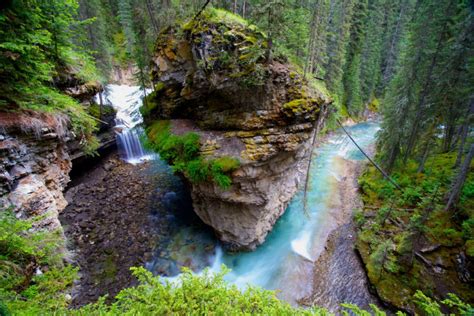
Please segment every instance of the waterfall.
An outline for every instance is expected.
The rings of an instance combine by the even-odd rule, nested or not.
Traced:
[[[155,156],[152,152],[145,149],[141,143],[141,139],[144,135],[144,130],[142,126],[143,118],[139,110],[144,98],[144,91],[138,86],[118,85],[110,84],[106,86],[104,93],[104,102],[112,106],[116,111],[116,124],[115,128],[116,132],[117,142],[121,158],[130,163],[134,164],[155,158]],[[96,96],[96,102],[99,103],[99,96]]]

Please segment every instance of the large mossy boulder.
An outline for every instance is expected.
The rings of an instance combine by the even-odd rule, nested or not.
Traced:
[[[170,27],[161,32],[158,38],[152,64],[153,93],[148,97],[142,109],[151,145],[179,172],[191,183],[194,210],[204,221],[215,229],[221,240],[235,249],[253,249],[262,242],[297,190],[304,177],[312,137],[324,121],[331,101],[324,93],[308,83],[295,67],[283,60],[271,59],[269,40],[264,33],[241,18],[225,11],[212,9],[205,11],[197,18],[181,26]],[[188,156],[184,139],[197,139],[192,135],[198,135],[199,151]],[[222,170],[214,162],[223,158],[233,162],[233,167]],[[228,185],[220,185],[222,175],[229,177]],[[196,174],[196,170],[208,170],[202,174]],[[159,125],[157,121],[168,121]],[[156,127],[167,125],[166,129]]]

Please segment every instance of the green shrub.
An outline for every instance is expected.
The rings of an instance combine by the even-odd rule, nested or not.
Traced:
[[[387,314],[386,313],[379,309],[376,305],[372,304],[369,304],[370,308],[371,308],[372,312],[367,311],[362,309],[359,307],[353,304],[341,304],[342,308],[348,309],[343,311],[342,315],[347,316],[351,315],[360,316],[373,316],[371,315],[380,316],[384,316]],[[396,314],[399,315],[404,315],[402,314]]]
[[[287,303],[279,301],[274,292],[254,287],[250,287],[243,291],[239,290],[235,285],[231,285],[224,280],[224,275],[228,270],[223,267],[223,271],[215,275],[206,270],[202,275],[194,275],[190,270],[186,269],[180,277],[178,282],[174,285],[167,281],[163,282],[159,277],[155,277],[143,268],[132,268],[134,274],[140,282],[138,286],[122,290],[117,296],[115,302],[107,306],[102,298],[98,303],[86,306],[77,311],[70,311],[75,315],[251,315],[327,315],[327,311],[312,309],[306,310],[292,307]]]
[[[471,257],[474,257],[474,240],[467,240],[465,244],[465,246],[466,254]]]
[[[114,111],[113,107],[106,105],[102,106],[102,109],[100,105],[94,102],[88,108],[88,113],[92,116],[97,119],[101,119],[102,117],[106,115],[110,115],[114,113]]]
[[[448,228],[443,231],[444,238],[443,240],[443,244],[445,244],[449,246],[453,246],[457,244],[461,243],[462,239],[462,232],[455,230],[457,229],[452,228]]]
[[[425,295],[422,291],[417,291],[414,296],[415,301],[419,309],[428,315],[433,316],[443,316],[445,315],[441,309],[440,303]],[[441,302],[442,305],[445,305],[445,307],[449,307],[452,312],[456,311],[456,315],[465,316],[469,316],[474,314],[474,307],[464,302],[457,296],[451,293],[449,293],[447,298]],[[454,313],[448,315],[455,315]]]
[[[70,302],[65,292],[70,289],[74,281],[77,277],[78,269],[71,266],[66,266],[61,268],[54,267],[43,274],[34,276],[29,287],[20,293],[5,292],[0,288],[0,301],[3,300],[6,304],[7,309],[13,312],[13,315],[23,315],[27,316],[34,315],[51,315],[56,313],[62,315],[66,315],[66,309]]]
[[[364,260],[371,281],[381,293],[386,288],[379,279],[392,280],[400,291],[414,292],[419,289],[437,296],[440,292],[434,289],[435,278],[426,277],[426,269],[413,254],[421,248],[417,241],[423,239],[430,246],[441,245],[449,248],[456,247],[459,251],[463,250],[469,255],[474,254],[474,247],[470,241],[474,239],[473,201],[470,184],[473,180],[474,176],[469,174],[458,204],[456,213],[445,211],[445,197],[451,188],[451,180],[455,171],[452,167],[456,159],[455,153],[434,154],[427,159],[424,173],[417,172],[418,163],[409,159],[406,165],[396,165],[391,176],[404,190],[396,189],[384,179],[374,167],[368,167],[366,172],[358,179],[362,190],[362,198],[367,207],[366,215],[373,214],[374,210],[378,210],[375,218],[369,217],[368,223],[359,227],[358,234],[358,248],[365,256]],[[413,304],[407,296],[402,298],[390,292],[386,297],[398,306]],[[446,260],[454,260],[451,253],[445,253],[444,248],[434,250],[441,256],[446,256]],[[463,284],[458,283],[456,291],[467,299],[471,298],[464,291]],[[390,248],[382,247],[388,238],[395,242]],[[379,258],[381,253],[385,259],[381,269]],[[381,222],[386,216],[388,221]],[[377,237],[382,240],[375,243]]]
[[[31,231],[33,221],[18,220],[11,211],[0,210],[0,300],[4,305],[0,309],[10,310],[16,315],[35,315],[50,314],[60,309],[67,307],[68,301],[64,293],[72,284],[77,275],[77,269],[70,266],[62,266],[62,250],[64,246],[61,233],[57,231],[53,232]],[[49,268],[41,275],[30,274],[36,272],[27,270],[30,265]]]
[[[354,213],[353,219],[354,217],[354,221],[358,227],[362,227],[366,221],[363,210],[357,209]]]
[[[474,181],[466,181],[462,190],[461,196],[460,199],[461,199],[461,203],[466,203],[469,201],[471,201],[471,203],[474,199]]]
[[[278,299],[275,292],[251,286],[243,290],[225,281],[224,276],[229,271],[224,265],[218,275],[206,270],[198,276],[189,269],[185,269],[177,281],[172,283],[152,274],[142,267],[131,269],[139,281],[137,286],[123,289],[110,304],[105,303],[106,297],[100,298],[97,302],[78,309],[69,309],[69,297],[65,294],[77,276],[77,269],[70,266],[63,267],[57,264],[52,252],[44,249],[44,245],[54,240],[53,245],[59,247],[56,237],[39,232],[30,232],[31,222],[17,220],[11,212],[3,211],[0,215],[0,268],[1,281],[5,280],[6,273],[17,274],[16,279],[23,279],[21,272],[26,264],[34,257],[37,261],[48,265],[50,269],[43,274],[34,276],[26,287],[18,292],[15,287],[16,283],[0,283],[0,315],[7,315],[95,315],[254,315],[333,315],[324,309],[316,306],[306,309],[294,307]],[[441,303],[462,315],[471,315],[473,311],[471,306],[461,301],[457,296],[451,294]],[[439,315],[440,304],[419,292],[415,297],[420,308],[431,315]],[[371,304],[372,314],[352,304],[342,304],[342,315],[372,315],[384,316],[385,313]],[[217,165],[224,170],[223,166],[233,166],[234,162],[226,158],[220,160]],[[375,260],[386,269],[391,270],[390,261],[382,261],[382,255]],[[10,271],[5,267],[13,264],[18,267]],[[385,244],[381,248],[388,250],[391,245]]]
[[[470,218],[467,220],[463,221],[462,226],[463,233],[463,237],[466,239],[474,239],[474,218]]]
[[[405,188],[403,193],[402,198],[405,204],[410,205],[415,205],[421,199],[422,195],[420,188],[406,187],[408,188]]]
[[[206,161],[200,158],[199,158],[189,162],[184,168],[184,172],[185,171],[192,182],[202,182],[208,180],[209,174],[209,165],[208,161]]]

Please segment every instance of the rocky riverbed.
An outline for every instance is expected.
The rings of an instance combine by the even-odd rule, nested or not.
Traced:
[[[146,260],[151,258],[151,251],[158,241],[157,234],[159,227],[155,227],[150,210],[156,203],[157,195],[152,184],[154,180],[147,172],[148,164],[136,166],[127,164],[118,159],[115,155],[111,155],[79,179],[75,179],[65,195],[69,204],[61,214],[60,219],[65,231],[66,237],[71,243],[70,247],[74,253],[73,260],[80,268],[80,277],[73,297],[74,305],[80,305],[94,301],[100,296],[106,294],[113,296],[122,288],[133,284],[133,279],[128,270],[131,266],[143,265]]]
[[[72,181],[66,193],[66,198],[69,204],[60,216],[73,255],[71,260],[80,267],[80,277],[73,292],[73,305],[79,306],[96,300],[99,296],[107,294],[112,297],[123,288],[133,285],[135,281],[128,269],[133,266],[147,266],[156,273],[170,275],[178,273],[181,266],[197,267],[201,262],[192,262],[175,255],[174,248],[193,247],[193,236],[177,236],[178,232],[190,232],[196,226],[200,227],[199,231],[206,231],[205,227],[193,213],[189,196],[179,179],[173,176],[168,167],[159,161],[151,161],[136,165],[125,163],[115,154],[111,154],[91,169]],[[202,257],[213,254],[214,244],[210,234],[208,244],[203,243]]]

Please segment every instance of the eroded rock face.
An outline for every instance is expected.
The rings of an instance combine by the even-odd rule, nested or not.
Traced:
[[[276,221],[283,213],[287,205],[304,179],[313,136],[324,121],[330,101],[328,97],[308,84],[290,65],[283,62],[268,59],[267,40],[264,34],[235,16],[215,10],[206,12],[197,20],[189,23],[181,29],[169,29],[164,31],[158,40],[152,66],[152,75],[156,91],[148,98],[143,111],[146,124],[151,125],[157,120],[170,120],[172,134],[183,134],[190,131],[200,134],[201,154],[205,160],[231,155],[240,161],[240,167],[231,173],[232,185],[227,189],[222,189],[211,180],[190,184],[195,212],[208,224],[213,227],[221,240],[233,249],[252,249],[262,243]]]
[[[307,158],[309,147],[307,142],[303,142],[296,151],[279,153],[267,161],[253,163],[247,162],[231,175],[233,183],[230,189],[226,190],[221,189],[211,182],[192,184],[192,196],[194,209],[203,221],[214,228],[221,240],[233,249],[247,249],[252,250],[264,241],[266,236],[277,220],[283,213],[288,203],[296,192],[300,184],[304,179],[304,174],[306,170]]]
[[[50,231],[62,230],[57,214],[66,207],[67,203],[62,192],[69,181],[68,173],[71,169],[71,162],[65,144],[68,139],[67,119],[59,115],[52,115],[33,113],[0,113],[0,210],[12,208],[19,218],[25,218],[41,217],[34,224],[34,229],[46,229]]]

